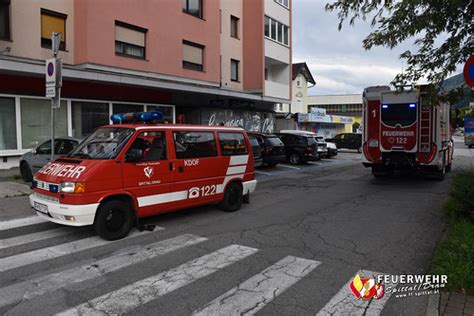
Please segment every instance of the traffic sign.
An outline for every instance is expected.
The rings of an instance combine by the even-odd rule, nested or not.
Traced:
[[[46,84],[52,84],[56,85],[56,58],[46,59],[46,66],[45,70],[46,80]]]
[[[473,88],[474,86],[474,55],[471,55],[466,62],[465,66],[464,67],[464,77],[467,85],[471,88]]]
[[[56,88],[55,83],[49,84],[47,82],[46,87],[46,97],[49,98],[55,98],[56,96]]]

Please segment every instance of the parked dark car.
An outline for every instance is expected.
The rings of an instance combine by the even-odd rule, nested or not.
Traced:
[[[262,150],[258,141],[256,138],[250,135],[249,134],[249,138],[251,146],[253,151],[254,159],[254,166],[255,168],[260,167],[263,165]]]
[[[331,142],[335,143],[338,149],[340,148],[355,149],[360,153],[362,150],[362,134],[358,133],[344,133],[336,135],[334,138],[330,138],[326,139],[327,142]]]
[[[51,149],[51,140],[47,140],[39,145],[34,149],[22,155],[20,159],[20,173],[22,177],[25,182],[31,182],[34,174],[45,165],[50,161]],[[63,138],[56,138],[54,143],[55,151],[55,158],[59,156],[67,155],[71,151],[78,145],[80,141],[74,138],[65,137]]]
[[[286,160],[285,150],[285,146],[278,136],[274,134],[269,134],[252,132],[247,134],[256,138],[259,143],[262,150],[263,164],[273,167],[277,165],[277,164]]]
[[[285,131],[276,134],[282,141],[285,145],[286,160],[293,164],[297,164],[304,163],[308,161],[313,161],[318,160],[322,157],[318,151],[318,145],[314,136],[314,133],[310,133],[301,131]]]

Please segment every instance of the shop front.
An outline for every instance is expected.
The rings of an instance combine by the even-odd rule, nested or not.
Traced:
[[[354,118],[345,116],[333,115],[328,115],[324,109],[317,108],[313,108],[310,113],[298,113],[298,126],[300,130],[310,131],[318,134],[327,138],[331,138],[338,134],[343,133],[352,132],[352,126],[354,122]]]

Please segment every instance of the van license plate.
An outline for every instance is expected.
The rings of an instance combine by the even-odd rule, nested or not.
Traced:
[[[48,208],[48,206],[46,205],[35,202],[34,203],[34,208],[35,210],[44,214],[49,215]]]

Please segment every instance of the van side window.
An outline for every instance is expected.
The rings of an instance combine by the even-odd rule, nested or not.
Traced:
[[[167,160],[166,141],[165,132],[141,132],[138,136],[134,141],[129,150],[136,149],[142,150],[142,157],[141,161],[152,161]]]
[[[243,134],[236,132],[232,133],[228,132],[221,132],[223,133],[218,133],[221,150],[223,156],[243,155],[248,153],[246,144],[245,143]]]
[[[217,156],[217,150],[215,137],[213,132],[205,132],[183,131],[173,132],[176,155],[176,158],[180,159],[185,158],[189,158],[210,157]]]

